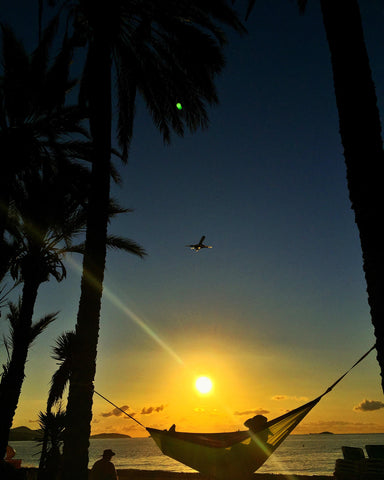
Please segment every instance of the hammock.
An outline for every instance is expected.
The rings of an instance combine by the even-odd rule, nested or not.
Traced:
[[[268,422],[257,432],[251,430],[219,433],[197,433],[177,432],[173,429],[169,430],[161,430],[145,427],[138,420],[131,416],[104,397],[95,391],[98,395],[117,408],[147,430],[162,452],[166,455],[204,474],[220,480],[239,479],[244,479],[260,468],[269,457],[321,399],[325,395],[331,391],[343,378],[375,348],[375,345],[365,354],[345,373],[321,395],[313,400],[291,411]]]
[[[248,431],[242,431],[222,433],[192,433],[164,431],[151,428],[146,428],[162,452],[166,455],[204,474],[218,479],[245,478],[250,475],[260,467],[300,422],[319,401],[321,396],[314,400],[288,413],[266,423],[264,429],[257,432]]]

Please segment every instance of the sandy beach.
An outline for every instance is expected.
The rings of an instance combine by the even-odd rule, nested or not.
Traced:
[[[209,478],[199,473],[184,473],[155,470],[120,469],[117,469],[119,480],[205,480]],[[254,480],[286,480],[288,475],[278,474],[262,474],[254,473]],[[333,478],[332,476],[319,476],[313,475],[309,476],[297,474],[289,476],[299,480],[329,480]],[[23,470],[27,471],[27,480],[35,480],[37,477],[37,468],[27,468]]]

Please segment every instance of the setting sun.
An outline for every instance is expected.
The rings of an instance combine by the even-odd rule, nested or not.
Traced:
[[[209,377],[204,376],[202,376],[196,379],[195,385],[196,389],[202,394],[206,394],[210,392],[211,391],[213,386],[212,382]]]

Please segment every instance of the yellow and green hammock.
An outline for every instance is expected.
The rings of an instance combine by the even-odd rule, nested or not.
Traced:
[[[149,428],[147,430],[162,452],[166,455],[206,475],[219,479],[244,478],[249,476],[261,466],[299,423],[318,402],[320,397],[288,413],[266,423],[263,430],[256,432],[250,430],[233,432],[217,433],[191,433],[166,431]]]

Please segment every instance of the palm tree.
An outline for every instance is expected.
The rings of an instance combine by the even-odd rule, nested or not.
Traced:
[[[52,358],[57,361],[58,367],[52,377],[47,401],[46,412],[39,415],[40,423],[43,433],[43,438],[41,442],[42,448],[39,465],[38,480],[51,479],[56,478],[61,461],[61,448],[63,443],[66,420],[66,414],[61,402],[64,394],[65,389],[69,382],[72,369],[72,354],[75,337],[74,332],[69,331],[62,334],[56,341],[53,351]],[[56,405],[58,405],[57,411],[53,413],[52,408]]]
[[[377,104],[377,99],[364,38],[362,23],[358,0],[320,0],[323,20],[330,52],[341,139],[344,149],[349,195],[357,226],[359,231],[371,318],[376,339],[377,358],[381,371],[381,384],[384,393],[384,286],[382,275],[384,268],[384,254],[381,238],[381,224],[384,207],[384,201],[382,193],[382,179],[384,175],[384,156],[382,140],[380,116]],[[307,0],[298,0],[299,7],[304,10]],[[249,14],[256,0],[249,0],[248,9]]]
[[[3,217],[1,242],[8,255],[2,269],[9,268],[13,278],[23,284],[17,332],[10,362],[0,384],[0,459],[4,456],[13,417],[16,409],[24,377],[24,368],[29,348],[33,313],[39,286],[53,276],[58,282],[65,278],[66,272],[62,259],[67,251],[83,253],[83,244],[72,246],[72,237],[83,232],[88,204],[90,178],[88,169],[73,161],[73,159],[88,159],[90,150],[88,141],[66,139],[69,134],[75,133],[87,136],[87,132],[81,124],[85,114],[77,107],[63,107],[65,89],[73,84],[68,79],[69,48],[67,42],[52,67],[48,69],[49,51],[53,37],[53,28],[51,23],[37,49],[30,58],[9,28],[2,26],[3,40],[4,74],[2,78],[1,89],[2,110],[0,114],[0,141],[8,183],[3,185]],[[108,238],[109,245],[143,256],[146,252],[134,242],[116,237]],[[108,218],[125,211],[110,201],[107,210]],[[22,99],[14,98],[17,93],[24,93]],[[15,158],[19,163],[14,169]]]
[[[53,353],[52,358],[56,360],[59,366],[52,376],[50,389],[47,402],[46,413],[41,415],[41,419],[46,421],[42,422],[44,436],[42,442],[42,450],[39,465],[39,479],[44,477],[48,469],[48,475],[51,474],[50,478],[55,478],[51,471],[47,467],[47,460],[50,455],[49,442],[52,442],[52,430],[57,431],[57,427],[64,426],[60,431],[64,432],[65,424],[65,412],[62,411],[61,402],[66,386],[68,385],[72,369],[72,354],[75,335],[73,331],[63,333],[57,340],[56,344],[53,348]],[[53,406],[59,403],[58,416],[52,412]],[[60,441],[64,436],[60,435]]]
[[[63,2],[70,7],[75,27],[75,41],[88,47],[79,100],[89,107],[90,128],[93,142],[92,181],[89,205],[81,290],[76,329],[76,347],[74,353],[74,366],[70,383],[67,411],[68,423],[64,445],[64,479],[87,478],[88,450],[92,409],[93,383],[95,374],[103,280],[106,256],[107,210],[110,192],[110,162],[112,111],[112,71],[114,71],[117,85],[118,111],[118,138],[125,160],[132,135],[135,100],[138,92],[143,96],[149,111],[165,142],[169,142],[171,130],[182,136],[186,127],[192,131],[208,125],[206,105],[218,103],[214,79],[224,66],[222,47],[226,38],[218,23],[224,23],[242,33],[243,27],[226,0],[169,0],[161,2],[157,0],[116,0],[112,2],[96,2],[89,0],[70,0]],[[176,108],[176,101],[184,105],[182,113]]]
[[[9,207],[17,189],[22,188],[25,177],[41,168],[43,162],[57,160],[64,156],[84,158],[84,142],[67,137],[73,134],[88,135],[82,124],[85,114],[76,106],[64,106],[67,91],[76,83],[69,78],[69,67],[71,56],[71,48],[68,42],[64,42],[63,48],[53,61],[49,61],[57,22],[55,18],[45,31],[41,41],[32,54],[27,53],[23,45],[15,36],[10,27],[1,24],[2,56],[2,70],[0,74],[0,155],[2,171],[0,179],[0,282],[9,268],[10,253],[4,236],[7,228]]]
[[[24,367],[31,339],[33,311],[39,285],[53,275],[59,282],[65,275],[65,270],[60,258],[61,251],[56,248],[58,241],[67,246],[71,233],[67,229],[72,223],[64,223],[70,213],[72,222],[77,221],[78,212],[88,195],[88,187],[79,183],[89,178],[89,172],[82,166],[70,163],[73,157],[84,158],[89,150],[89,142],[67,139],[68,134],[87,135],[82,123],[84,115],[77,106],[63,107],[66,90],[74,84],[69,79],[69,49],[64,47],[54,62],[50,63],[50,51],[56,23],[52,22],[46,30],[41,42],[32,55],[28,55],[9,27],[1,26],[2,41],[3,74],[0,80],[0,156],[4,174],[0,178],[0,250],[3,255],[0,259],[0,279],[9,268],[14,280],[23,283],[22,296],[10,363],[0,385],[0,458],[4,457],[9,433],[24,378]]]
[[[8,441],[9,431],[12,424],[12,419],[16,409],[19,397],[24,374],[24,367],[26,360],[26,353],[37,336],[45,330],[47,326],[56,319],[57,313],[49,314],[34,323],[30,322],[28,330],[26,330],[23,315],[25,308],[21,299],[18,304],[10,303],[7,318],[10,323],[10,333],[9,338],[6,342],[6,346],[7,352],[11,352],[7,361],[3,366],[0,385],[0,403],[2,410],[2,415],[0,425],[0,452],[1,458],[4,458]]]
[[[48,411],[45,413],[39,411],[39,424],[43,434],[43,439],[38,441],[42,446],[42,451],[39,465],[38,476],[38,480],[54,480],[57,476],[60,468],[61,458],[61,448],[63,441],[63,437],[65,426],[65,413],[60,406],[56,412]]]
[[[2,413],[0,423],[0,455],[7,444],[9,432],[17,405],[24,377],[24,368],[27,358],[34,306],[40,285],[52,276],[58,281],[63,280],[67,274],[63,261],[64,255],[68,252],[82,253],[84,249],[83,242],[73,246],[73,239],[84,231],[86,220],[86,199],[88,195],[89,172],[76,164],[64,162],[51,171],[49,164],[43,170],[25,180],[23,192],[19,192],[11,210],[9,228],[12,238],[9,249],[13,252],[11,270],[12,276],[23,283],[22,297],[18,322],[18,334],[15,339],[12,358],[7,375],[3,376],[0,386],[0,408]],[[134,242],[116,236],[108,240],[112,247],[124,249],[129,252],[143,256],[145,252]],[[108,212],[109,217],[125,211],[111,202]],[[63,179],[77,179],[82,189],[80,193],[75,180],[71,184]]]
[[[34,308],[37,297],[39,286],[53,276],[58,282],[65,278],[66,272],[62,259],[64,252],[71,247],[71,241],[74,235],[80,233],[84,224],[82,212],[70,195],[63,195],[62,179],[57,176],[47,175],[47,167],[43,175],[38,172],[25,181],[23,194],[19,192],[18,198],[12,205],[8,228],[13,239],[9,243],[9,250],[13,252],[11,270],[13,278],[23,283],[22,296],[18,318],[18,325],[17,334],[13,343],[12,358],[6,375],[3,375],[0,387],[0,408],[2,413],[0,423],[0,456],[5,453],[9,432],[17,405],[24,377],[24,370],[30,343],[30,335]],[[59,168],[59,175],[65,169]]]

